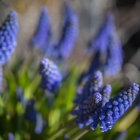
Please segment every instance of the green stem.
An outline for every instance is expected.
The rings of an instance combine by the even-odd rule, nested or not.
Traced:
[[[89,132],[90,126],[87,127],[86,127],[81,131],[79,131],[81,132],[77,134],[73,139],[74,140],[78,140],[88,132]]]
[[[45,140],[54,140],[66,130],[67,129],[63,128],[61,129],[57,132],[51,137],[48,139]]]
[[[55,132],[54,135],[53,135],[48,139],[46,140],[54,140],[59,136],[65,131],[66,131],[67,126],[71,125],[73,123],[74,119],[71,120],[65,125],[61,128],[58,128],[58,131]]]
[[[67,138],[71,138],[73,134],[74,135],[79,129],[76,125],[76,127],[72,128],[73,129],[68,132],[69,133],[63,134],[69,137]]]

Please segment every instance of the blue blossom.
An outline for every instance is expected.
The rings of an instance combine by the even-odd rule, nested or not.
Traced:
[[[137,83],[132,83],[128,88],[123,90],[120,92],[106,103],[104,107],[100,108],[95,114],[99,117],[99,123],[101,131],[107,131],[107,130],[112,128],[114,123],[118,120],[117,119],[121,117],[127,109],[131,106],[137,95],[139,91],[139,85],[135,84]]]
[[[103,69],[105,75],[113,75],[117,74],[120,70],[122,65],[123,59],[122,52],[122,48],[121,43],[117,35],[115,26],[114,21],[113,15],[112,14],[108,14],[105,21],[102,26],[97,35],[92,42],[91,45],[90,49],[93,49],[94,50],[94,54],[91,62],[89,68],[86,73],[89,75],[94,71],[98,69]],[[92,50],[90,50],[91,53]]]
[[[46,45],[49,38],[50,38],[51,30],[50,20],[48,12],[46,7],[45,6],[41,8],[40,16],[36,30],[32,38],[32,42],[31,42],[33,46],[40,48],[40,49],[42,52],[46,49]]]
[[[76,14],[72,8],[73,7],[71,7],[67,4],[65,4],[65,8],[64,11],[65,15],[63,16],[65,16],[64,23],[62,31],[62,36],[61,34],[60,40],[57,45],[56,47],[56,51],[58,51],[58,57],[63,58],[67,58],[70,54],[75,43],[76,37],[77,39],[78,31],[78,18]]]
[[[41,86],[42,88],[51,92],[55,92],[57,90],[61,83],[62,77],[58,67],[53,62],[46,58],[42,58],[44,59],[41,59],[40,63],[40,67],[41,81]]]
[[[35,129],[34,130],[36,134],[40,134],[42,131],[45,124],[45,121],[40,113],[37,113],[36,120]]]
[[[15,140],[15,138],[13,134],[14,133],[9,132],[8,135],[8,140]]]
[[[92,76],[87,77],[83,83],[83,85],[81,85],[81,91],[79,92],[77,92],[76,97],[74,101],[76,103],[84,102],[82,101],[88,98],[88,97],[92,95],[96,92],[100,92],[100,89],[103,83],[102,74],[100,71],[95,71],[97,72],[93,72],[95,73],[91,75]]]
[[[114,18],[112,14],[110,13],[108,13],[105,19],[105,20],[100,28],[98,32],[91,42],[90,41],[88,50],[89,51],[91,52],[96,50],[97,51],[101,52],[105,52],[107,48],[108,44],[108,41],[110,36],[110,32],[112,32],[112,27],[114,23]]]
[[[31,99],[29,100],[28,100],[25,113],[25,118],[29,121],[35,123],[36,121],[37,113],[34,107],[34,101],[35,100]]]
[[[138,135],[137,140],[140,140],[140,133],[139,136]]]
[[[94,123],[92,118],[91,120],[91,116],[97,109],[98,108],[102,106],[100,105],[104,106],[105,103],[109,100],[111,91],[111,86],[109,85],[105,85],[102,89],[103,84],[102,73],[99,71],[95,71],[93,75],[89,76],[85,83],[84,84],[82,90],[77,94],[76,95],[76,99],[74,100],[77,105],[75,109],[72,112],[72,114],[77,116],[75,120],[79,128],[81,128],[85,125],[94,124],[94,127],[97,126],[98,123],[96,121],[96,124],[94,120]]]
[[[24,96],[22,87],[18,86],[16,89],[16,98],[20,101],[23,106],[26,106],[28,101],[28,100],[25,99]]]
[[[139,91],[139,85],[132,83],[131,86],[121,91],[115,96],[111,99],[110,98],[112,89],[110,85],[107,85],[103,86],[101,71],[96,71],[91,77],[90,75],[88,79],[85,83],[79,95],[76,95],[76,98],[75,102],[77,105],[73,111],[72,112],[73,115],[76,115],[75,121],[77,124],[79,128],[81,128],[85,125],[91,125],[91,127],[93,130],[97,127],[98,123],[99,123],[101,131],[107,131],[107,130],[112,128],[114,122],[115,123],[119,117],[121,117],[128,108],[128,107],[132,105],[132,103],[135,99]]]
[[[123,60],[122,55],[122,47],[120,42],[116,34],[115,33],[114,31],[114,35],[113,33],[112,37],[110,37],[110,41],[108,42],[110,42],[107,50],[107,56],[106,61],[104,67],[104,73],[107,75],[114,75],[120,71],[122,64],[123,61],[122,58]]]
[[[2,24],[0,28],[0,65],[1,65],[5,64],[10,57],[12,53],[13,52],[15,47],[17,43],[17,39],[18,25],[18,20],[17,13],[15,11],[11,11],[5,20]]]

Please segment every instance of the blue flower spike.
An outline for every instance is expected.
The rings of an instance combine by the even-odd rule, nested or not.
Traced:
[[[76,39],[78,34],[78,18],[76,14],[71,6],[65,3],[64,8],[65,8],[64,10],[65,14],[64,17],[65,15],[64,23],[62,31],[62,36],[61,34],[60,41],[59,40],[58,44],[56,48],[56,51],[59,51],[58,56],[60,58],[67,58],[70,54],[75,44]]]
[[[44,5],[41,9],[40,14],[40,16],[36,30],[32,38],[32,42],[31,43],[32,45],[39,48],[43,51],[45,45],[46,48],[46,43],[48,39],[51,32],[50,21],[49,15],[46,7]]]
[[[79,128],[90,125],[92,130],[93,130],[97,127],[98,123],[102,132],[107,131],[107,130],[112,128],[114,123],[116,122],[118,118],[122,116],[127,109],[131,106],[137,95],[139,91],[139,85],[135,84],[137,83],[132,83],[129,87],[119,92],[117,95],[110,99],[112,88],[111,86],[107,84],[108,85],[103,86],[102,77],[102,75],[100,71],[96,71],[93,75],[89,76],[88,80],[86,81],[80,94],[76,95],[76,99],[75,102],[77,106],[75,108],[72,112],[73,115],[76,115],[75,121]]]
[[[108,13],[103,23],[98,32],[91,42],[90,41],[88,51],[93,52],[95,50],[103,53],[104,52],[106,51],[108,45],[108,41],[110,34],[111,31],[112,33],[112,26],[115,26],[113,25],[114,23],[114,18],[112,14],[110,13]]]
[[[87,71],[87,75],[89,75],[94,71],[98,69],[103,69],[105,75],[110,76],[116,75],[121,69],[121,68],[123,61],[122,46],[118,36],[117,37],[117,32],[115,26],[114,18],[112,14],[111,13],[107,14],[106,18],[98,33],[92,41],[91,41],[89,49],[91,53],[93,49],[95,53],[94,54],[90,65],[88,70]]]
[[[29,121],[33,123],[37,122],[36,121],[37,113],[34,107],[34,101],[35,100],[32,99],[28,100],[25,113],[25,118]]]
[[[13,134],[14,133],[9,132],[8,135],[8,140],[15,140],[15,138]]]
[[[40,65],[41,83],[41,87],[45,90],[49,90],[47,91],[52,92],[58,91],[57,90],[61,84],[62,76],[57,65],[48,59],[47,58],[43,58],[42,60],[41,58]]]
[[[13,52],[17,43],[17,40],[18,26],[19,28],[18,23],[18,17],[16,12],[15,11],[11,11],[5,20],[2,24],[0,28],[0,65],[4,65],[7,61],[9,58],[10,60],[11,55]]]
[[[44,126],[45,126],[45,121],[40,113],[37,113],[36,120],[35,129],[34,130],[36,134],[41,134],[42,131]]]
[[[122,47],[119,39],[118,38],[117,34],[115,32],[117,31],[114,31],[112,35],[112,37],[110,37],[109,45],[107,51],[107,55],[106,62],[104,66],[104,71],[105,75],[114,75],[120,71],[121,69],[122,64],[123,62]]]
[[[107,130],[112,128],[114,123],[118,120],[118,118],[122,116],[127,109],[131,106],[137,95],[139,91],[139,85],[135,84],[137,83],[133,83],[126,89],[125,89],[119,93],[111,99],[109,101],[103,108],[100,108],[99,114],[99,118],[100,128],[102,132],[107,131]]]

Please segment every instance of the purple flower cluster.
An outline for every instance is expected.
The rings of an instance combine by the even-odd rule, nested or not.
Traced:
[[[25,114],[25,118],[29,121],[33,123],[35,123],[35,127],[34,130],[36,134],[40,134],[42,131],[45,125],[45,121],[40,113],[37,112],[34,106],[34,100],[31,99],[27,101],[26,109]]]
[[[42,51],[44,51],[44,46],[46,47],[47,42],[49,37],[50,37],[51,29],[50,24],[50,20],[47,9],[45,6],[41,8],[40,17],[38,23],[38,25],[34,34],[32,38],[32,40],[31,44],[36,47],[41,48]]]
[[[8,135],[8,140],[15,140],[15,138],[13,134],[14,133],[9,132]]]
[[[110,41],[107,52],[107,56],[104,66],[104,73],[107,75],[115,75],[117,73],[121,70],[121,68],[123,61],[122,51],[121,44],[116,34],[115,33],[111,36],[113,37],[110,37],[110,39],[109,43]]]
[[[139,85],[133,83],[127,88],[121,91],[115,96],[111,99],[110,100],[111,90],[111,86],[109,85],[105,85],[102,89],[102,76],[100,72],[98,71],[88,78],[88,79],[85,83],[85,85],[78,96],[76,96],[76,101],[77,105],[76,107],[72,112],[73,115],[76,115],[76,119],[75,120],[79,128],[81,128],[85,125],[91,125],[91,129],[95,129],[99,123],[100,127],[100,128],[102,132],[107,131],[107,130],[112,128],[113,124],[117,121],[118,118],[122,116],[127,109],[132,105],[132,103],[135,99],[139,91]]]
[[[40,134],[42,132],[43,128],[45,125],[45,121],[40,113],[37,113],[36,117],[36,121],[35,128],[34,130],[36,134]]]
[[[62,77],[58,67],[53,62],[46,58],[42,58],[44,59],[41,59],[40,63],[40,67],[41,81],[41,86],[42,88],[51,92],[55,92],[57,90],[61,83]]]
[[[89,125],[87,124],[92,123],[90,116],[93,112],[94,111],[102,105],[103,105],[109,100],[111,92],[111,86],[109,85],[105,85],[102,89],[103,84],[102,73],[99,71],[97,71],[87,79],[85,83],[80,93],[79,91],[76,95],[75,104],[76,102],[77,106],[72,112],[72,114],[77,115],[76,120],[76,122],[80,128],[84,126],[85,125]]]
[[[72,8],[73,7],[71,7],[67,4],[65,4],[65,11],[64,9],[65,16],[64,23],[62,31],[62,34],[60,39],[57,45],[56,49],[58,52],[58,57],[61,58],[67,58],[71,52],[78,34],[78,18],[76,14]]]
[[[0,65],[4,65],[10,57],[12,53],[13,52],[17,42],[17,38],[18,26],[18,20],[17,13],[15,11],[11,11],[5,20],[2,24],[0,28]]]
[[[109,13],[106,18],[98,33],[90,44],[90,45],[89,49],[91,53],[93,49],[95,53],[96,54],[94,54],[89,68],[87,72],[89,75],[94,71],[99,69],[102,68],[105,74],[108,75],[113,75],[117,74],[120,70],[122,65],[123,60],[122,59],[122,47],[119,39],[117,35],[114,23],[114,19],[112,14]],[[101,58],[104,56],[105,56],[103,59]]]
[[[99,123],[101,131],[107,131],[107,130],[112,128],[114,123],[116,122],[118,118],[122,116],[127,109],[131,106],[137,95],[139,91],[139,85],[138,85],[134,83],[132,83],[129,87],[125,89],[120,92],[106,103],[104,107],[99,109],[95,114],[97,114],[98,117],[99,115]]]
[[[25,108],[25,117],[29,122],[34,123],[35,123],[35,126],[34,130],[36,134],[40,134],[42,131],[45,125],[45,121],[40,113],[36,111],[35,106],[34,108],[34,103],[35,103],[33,99],[28,100],[24,98],[23,90],[19,85],[16,89],[16,95],[17,99],[21,102],[22,106],[26,107]]]
[[[94,36],[93,40],[91,40],[89,44],[88,49],[91,53],[92,50],[92,52],[96,50],[97,51],[101,52],[105,52],[107,48],[108,44],[108,41],[110,36],[110,32],[112,32],[112,25],[114,24],[113,21],[114,23],[114,18],[112,14],[110,13],[108,13],[105,19],[105,20],[99,30],[95,37]]]
[[[37,113],[34,107],[34,100],[32,99],[30,100],[27,101],[27,102],[25,114],[25,118],[31,122],[36,122],[36,117]]]
[[[59,40],[54,39],[52,36],[50,19],[47,11],[46,7],[42,7],[40,16],[37,28],[33,36],[31,43],[33,46],[37,46],[45,55],[56,58],[64,58],[68,57],[71,52],[78,34],[78,18],[76,14],[72,8],[67,4],[65,4],[64,17],[64,24],[63,26],[61,35]]]

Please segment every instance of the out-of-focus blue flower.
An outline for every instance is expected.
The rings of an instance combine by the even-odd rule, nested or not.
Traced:
[[[102,52],[106,51],[108,45],[108,41],[110,36],[110,32],[112,32],[112,27],[114,23],[114,18],[112,14],[110,13],[108,13],[105,20],[100,28],[98,32],[91,42],[90,41],[88,51],[90,51],[90,53],[96,50],[97,51]]]
[[[95,51],[95,55],[94,53],[89,69],[87,71],[87,75],[89,75],[96,70],[100,69],[104,69],[103,70],[106,75],[113,75],[117,74],[120,70],[122,65],[123,58],[122,53],[122,47],[119,39],[116,32],[113,15],[109,13],[107,16],[105,21],[102,26],[97,35],[93,40],[91,43],[90,50],[91,53],[92,49]]]
[[[16,96],[19,101],[20,101],[23,106],[26,106],[27,105],[27,101],[24,97],[23,91],[22,87],[18,86],[16,89]]]
[[[45,6],[41,8],[40,16],[36,30],[32,38],[32,40],[31,44],[36,47],[40,48],[41,51],[44,51],[45,50],[47,46],[47,42],[50,37],[51,32],[51,28],[49,15],[46,7]]]
[[[29,100],[28,100],[25,113],[25,118],[31,122],[35,123],[36,121],[37,113],[34,107],[34,101],[35,100],[31,99]]]
[[[99,109],[95,114],[98,116],[99,116],[99,120],[100,126],[101,131],[107,131],[107,130],[112,128],[114,123],[116,122],[118,118],[122,116],[127,109],[131,106],[137,95],[139,91],[139,85],[138,85],[134,83],[132,83],[131,86],[126,89],[125,89],[120,92],[115,96],[111,99],[110,99],[108,103],[106,103],[104,107]]]
[[[58,57],[61,58],[67,58],[70,54],[75,43],[76,37],[77,39],[78,31],[78,18],[76,14],[70,5],[69,5],[65,3],[65,7],[64,11],[65,15],[63,16],[65,16],[64,23],[62,31],[62,34],[60,40],[57,45],[56,47],[56,51],[58,51]]]
[[[42,131],[45,124],[45,120],[43,119],[41,114],[39,113],[37,113],[36,120],[35,129],[34,130],[36,134],[40,134]]]
[[[112,33],[112,37],[111,35],[110,39],[109,43],[110,41],[107,51],[107,56],[104,67],[104,73],[107,75],[114,75],[120,71],[122,64],[123,60],[122,56],[123,58],[122,53],[122,47],[120,42],[116,34],[115,35],[115,30],[113,35]]]
[[[138,135],[137,140],[140,140],[140,133],[139,136]]]
[[[0,65],[0,92],[2,88],[2,84],[3,74],[2,67]]]
[[[11,11],[5,20],[2,24],[0,28],[0,65],[1,65],[5,64],[10,57],[12,53],[13,52],[17,42],[17,38],[18,26],[18,20],[17,13],[15,11]]]
[[[8,140],[15,140],[15,138],[13,134],[14,133],[9,132],[8,135]]]
[[[41,59],[40,63],[40,67],[41,81],[41,86],[42,88],[51,92],[55,92],[57,90],[61,83],[62,77],[58,67],[53,62],[46,58],[42,58],[44,59]]]

